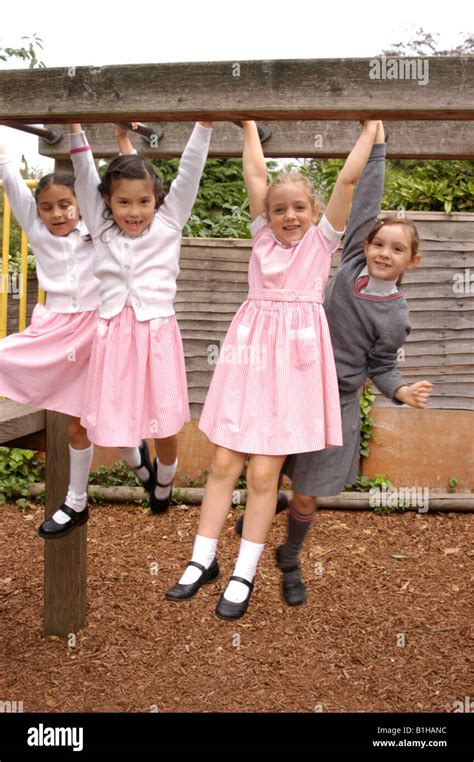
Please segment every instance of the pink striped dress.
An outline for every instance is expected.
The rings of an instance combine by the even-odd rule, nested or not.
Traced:
[[[110,319],[99,318],[94,342],[92,346],[81,421],[93,443],[107,447],[115,446],[119,447],[136,446],[143,438],[161,439],[178,433],[186,421],[190,421],[183,344],[175,315],[142,321],[136,319],[131,300],[127,299],[126,305],[119,314]]]
[[[97,328],[99,297],[99,282],[93,275],[93,245],[84,222],[80,219],[67,236],[57,236],[50,232],[39,216],[34,198],[24,181],[14,160],[3,153],[0,157],[0,174],[15,217],[25,232],[35,256],[39,287],[47,292],[46,305],[37,304],[34,308],[30,324],[24,331],[10,335],[0,341],[0,394],[18,402],[41,407],[80,418],[83,410],[83,399],[91,349]]]
[[[300,241],[288,247],[281,245],[262,215],[252,223],[253,249],[249,265],[249,294],[232,321],[222,346],[200,420],[199,427],[213,443],[247,454],[281,455],[312,451],[342,445],[341,421],[337,378],[328,325],[322,304],[324,291],[329,275],[332,255],[337,249],[342,234],[334,230],[324,216],[318,226],[312,226]]]

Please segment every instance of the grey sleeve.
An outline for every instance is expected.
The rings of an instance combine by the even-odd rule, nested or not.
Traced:
[[[381,393],[395,404],[403,404],[395,399],[394,395],[397,389],[407,384],[396,367],[398,351],[403,345],[411,329],[407,321],[403,320],[386,325],[369,352],[367,374],[375,384]]]
[[[373,147],[366,166],[356,186],[345,236],[341,262],[346,261],[358,255],[363,255],[363,244],[375,222],[380,211],[384,185],[385,162],[386,148],[385,144],[377,144]]]

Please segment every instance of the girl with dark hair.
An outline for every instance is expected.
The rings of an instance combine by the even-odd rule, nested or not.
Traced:
[[[80,421],[83,393],[93,338],[96,330],[99,299],[99,283],[92,272],[93,246],[87,229],[81,218],[75,193],[73,175],[65,172],[55,172],[40,178],[34,199],[12,159],[0,145],[0,177],[16,218],[27,236],[35,257],[38,284],[46,293],[46,304],[36,304],[30,324],[23,332],[11,335],[0,342],[0,394],[19,402],[67,414],[70,418],[68,429],[70,460],[70,481],[64,503],[38,530],[42,538],[61,537],[88,520],[87,486],[93,448]]]
[[[368,376],[382,393],[395,404],[406,404],[415,408],[425,408],[433,386],[426,379],[407,385],[396,368],[398,352],[410,333],[408,305],[399,287],[405,270],[415,268],[420,261],[418,232],[411,221],[392,217],[377,221],[382,199],[385,167],[385,136],[381,121],[372,151],[355,191],[340,264],[325,293],[325,306],[337,370],[341,408],[343,447],[295,454],[288,457],[281,470],[293,481],[293,497],[289,507],[287,540],[277,549],[277,563],[283,574],[283,596],[288,605],[299,605],[305,601],[306,591],[299,567],[299,553],[316,511],[316,496],[330,496],[339,494],[347,483],[354,483],[359,465],[360,413],[359,399],[360,389]]]
[[[179,259],[182,230],[192,211],[207,155],[211,133],[211,122],[196,125],[181,158],[178,173],[166,196],[150,162],[138,155],[118,157],[111,163],[100,181],[86,137],[79,124],[70,125],[71,154],[76,174],[76,192],[95,247],[94,273],[100,282],[99,320],[92,350],[81,422],[86,428],[89,438],[98,445],[118,448],[127,464],[134,469],[150,495],[151,512],[160,513],[169,507],[173,479],[177,465],[177,435],[185,422],[190,421],[183,347],[173,305],[179,268]],[[154,439],[156,458],[151,466],[146,438]]]

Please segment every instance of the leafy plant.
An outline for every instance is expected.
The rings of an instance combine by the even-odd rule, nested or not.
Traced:
[[[385,475],[378,474],[374,477],[371,477],[359,474],[356,479],[356,483],[345,485],[343,491],[368,492],[372,489],[378,489],[380,492],[384,486],[387,490],[393,487],[393,485],[389,478]]]
[[[448,493],[455,493],[457,489],[458,480],[454,477],[450,476],[448,480]]]
[[[44,461],[38,458],[36,452],[32,450],[14,448],[0,447],[0,505],[6,503],[8,499],[19,494],[25,499],[28,495],[28,488],[31,483],[44,481],[45,475],[45,466]]]
[[[369,443],[375,440],[374,434],[375,420],[370,414],[373,402],[375,401],[375,397],[373,388],[370,384],[366,384],[359,401],[360,405],[360,439],[359,452],[362,457],[368,457],[370,452]]]
[[[110,466],[100,466],[89,474],[89,478],[88,483],[97,486],[103,486],[107,487],[118,486],[141,486],[141,483],[134,472],[122,460]],[[97,500],[102,499],[97,497]]]
[[[443,211],[447,213],[454,211],[471,211],[473,207],[474,187],[474,161],[452,161],[430,160],[423,161],[411,160],[391,160],[388,164],[383,202],[383,208],[388,209],[402,208],[408,210],[412,209],[420,211]]]
[[[408,506],[402,501],[398,501],[396,505],[389,505],[385,504],[376,505],[374,508],[374,513],[381,515],[387,515],[396,512],[403,513]]]
[[[43,50],[42,42],[44,42],[35,32],[32,37],[22,36],[20,39],[29,41],[28,46],[17,48],[0,46],[0,60],[5,62],[12,58],[17,58],[24,62],[28,62],[29,69],[37,67],[40,68],[45,68],[45,63],[37,58],[37,49]]]
[[[472,201],[474,194],[474,161],[422,160],[387,160],[382,209],[387,210],[401,209],[423,211],[443,211],[447,213],[454,211],[471,211],[473,206]],[[342,168],[344,161],[340,159],[313,159],[304,161],[300,169],[313,183],[323,203],[327,203],[332,192],[338,174]]]
[[[14,273],[21,273],[21,254],[19,250],[10,255],[8,268],[9,272]],[[36,273],[36,261],[34,255],[28,252],[27,257],[27,276],[32,275]]]

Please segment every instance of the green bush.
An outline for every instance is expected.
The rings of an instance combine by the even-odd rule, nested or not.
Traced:
[[[9,498],[17,495],[28,496],[28,486],[33,483],[44,481],[45,475],[45,465],[44,461],[38,458],[36,452],[31,450],[14,448],[0,447],[0,505],[5,504]]]

